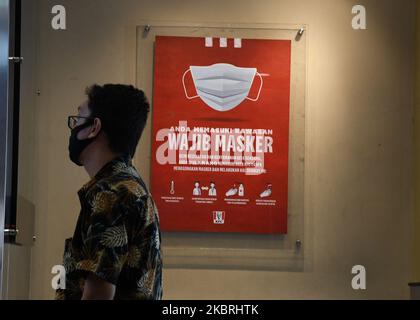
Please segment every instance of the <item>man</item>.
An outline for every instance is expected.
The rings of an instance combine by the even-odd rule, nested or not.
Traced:
[[[131,162],[146,123],[149,111],[149,105],[143,92],[131,86],[107,84],[103,86],[94,85],[86,90],[88,99],[78,109],[78,116],[69,116],[68,124],[72,131],[69,144],[69,155],[72,162],[84,168],[92,179],[78,191],[81,209],[73,237],[65,242],[64,263],[66,274],[66,289],[57,289],[56,299],[108,300],[119,299],[156,300],[162,298],[162,267],[160,226],[158,212],[151,195]]]

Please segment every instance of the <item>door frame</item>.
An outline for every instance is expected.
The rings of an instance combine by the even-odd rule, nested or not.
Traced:
[[[10,15],[10,0],[0,0],[0,298],[3,298],[3,265],[4,261],[3,257],[4,251],[4,228],[7,204],[8,182],[8,168],[7,161],[9,149],[8,148],[8,139],[9,99],[9,67]]]
[[[12,243],[15,241],[17,232],[16,225],[17,204],[18,162],[19,121],[20,87],[20,65],[24,59],[21,56],[21,0],[0,0],[0,299],[5,298],[6,290],[5,291],[4,265],[8,260],[4,253],[4,246],[5,242]]]

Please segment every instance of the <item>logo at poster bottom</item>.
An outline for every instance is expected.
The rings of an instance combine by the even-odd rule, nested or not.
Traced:
[[[224,224],[225,222],[226,215],[225,211],[214,211],[213,214],[213,220],[214,224]]]

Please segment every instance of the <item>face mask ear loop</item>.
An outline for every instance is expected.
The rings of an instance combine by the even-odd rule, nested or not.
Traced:
[[[255,99],[247,97],[246,99],[254,102],[258,101],[262,90],[263,84],[263,79],[260,73],[257,72],[258,77],[259,76],[261,83],[257,97]]]
[[[90,126],[86,127],[88,128],[91,127],[93,128],[95,124],[95,120],[97,119],[101,120],[99,118],[95,118],[90,121]],[[98,136],[102,130],[102,121],[101,124],[101,128],[96,136],[90,139],[95,139],[97,136],[98,138]],[[90,133],[89,134],[90,136]]]
[[[191,72],[191,69],[188,69],[184,74],[182,80],[183,85],[186,98],[189,100],[195,99],[195,98],[199,97],[199,95],[193,96],[192,97],[188,96],[187,90],[185,84],[185,78],[188,73]]]

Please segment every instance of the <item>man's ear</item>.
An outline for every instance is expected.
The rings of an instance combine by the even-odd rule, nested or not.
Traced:
[[[94,123],[91,128],[92,128],[90,133],[88,137],[89,139],[94,138],[99,134],[102,128],[102,124],[100,119],[99,118],[95,118],[94,121]]]

